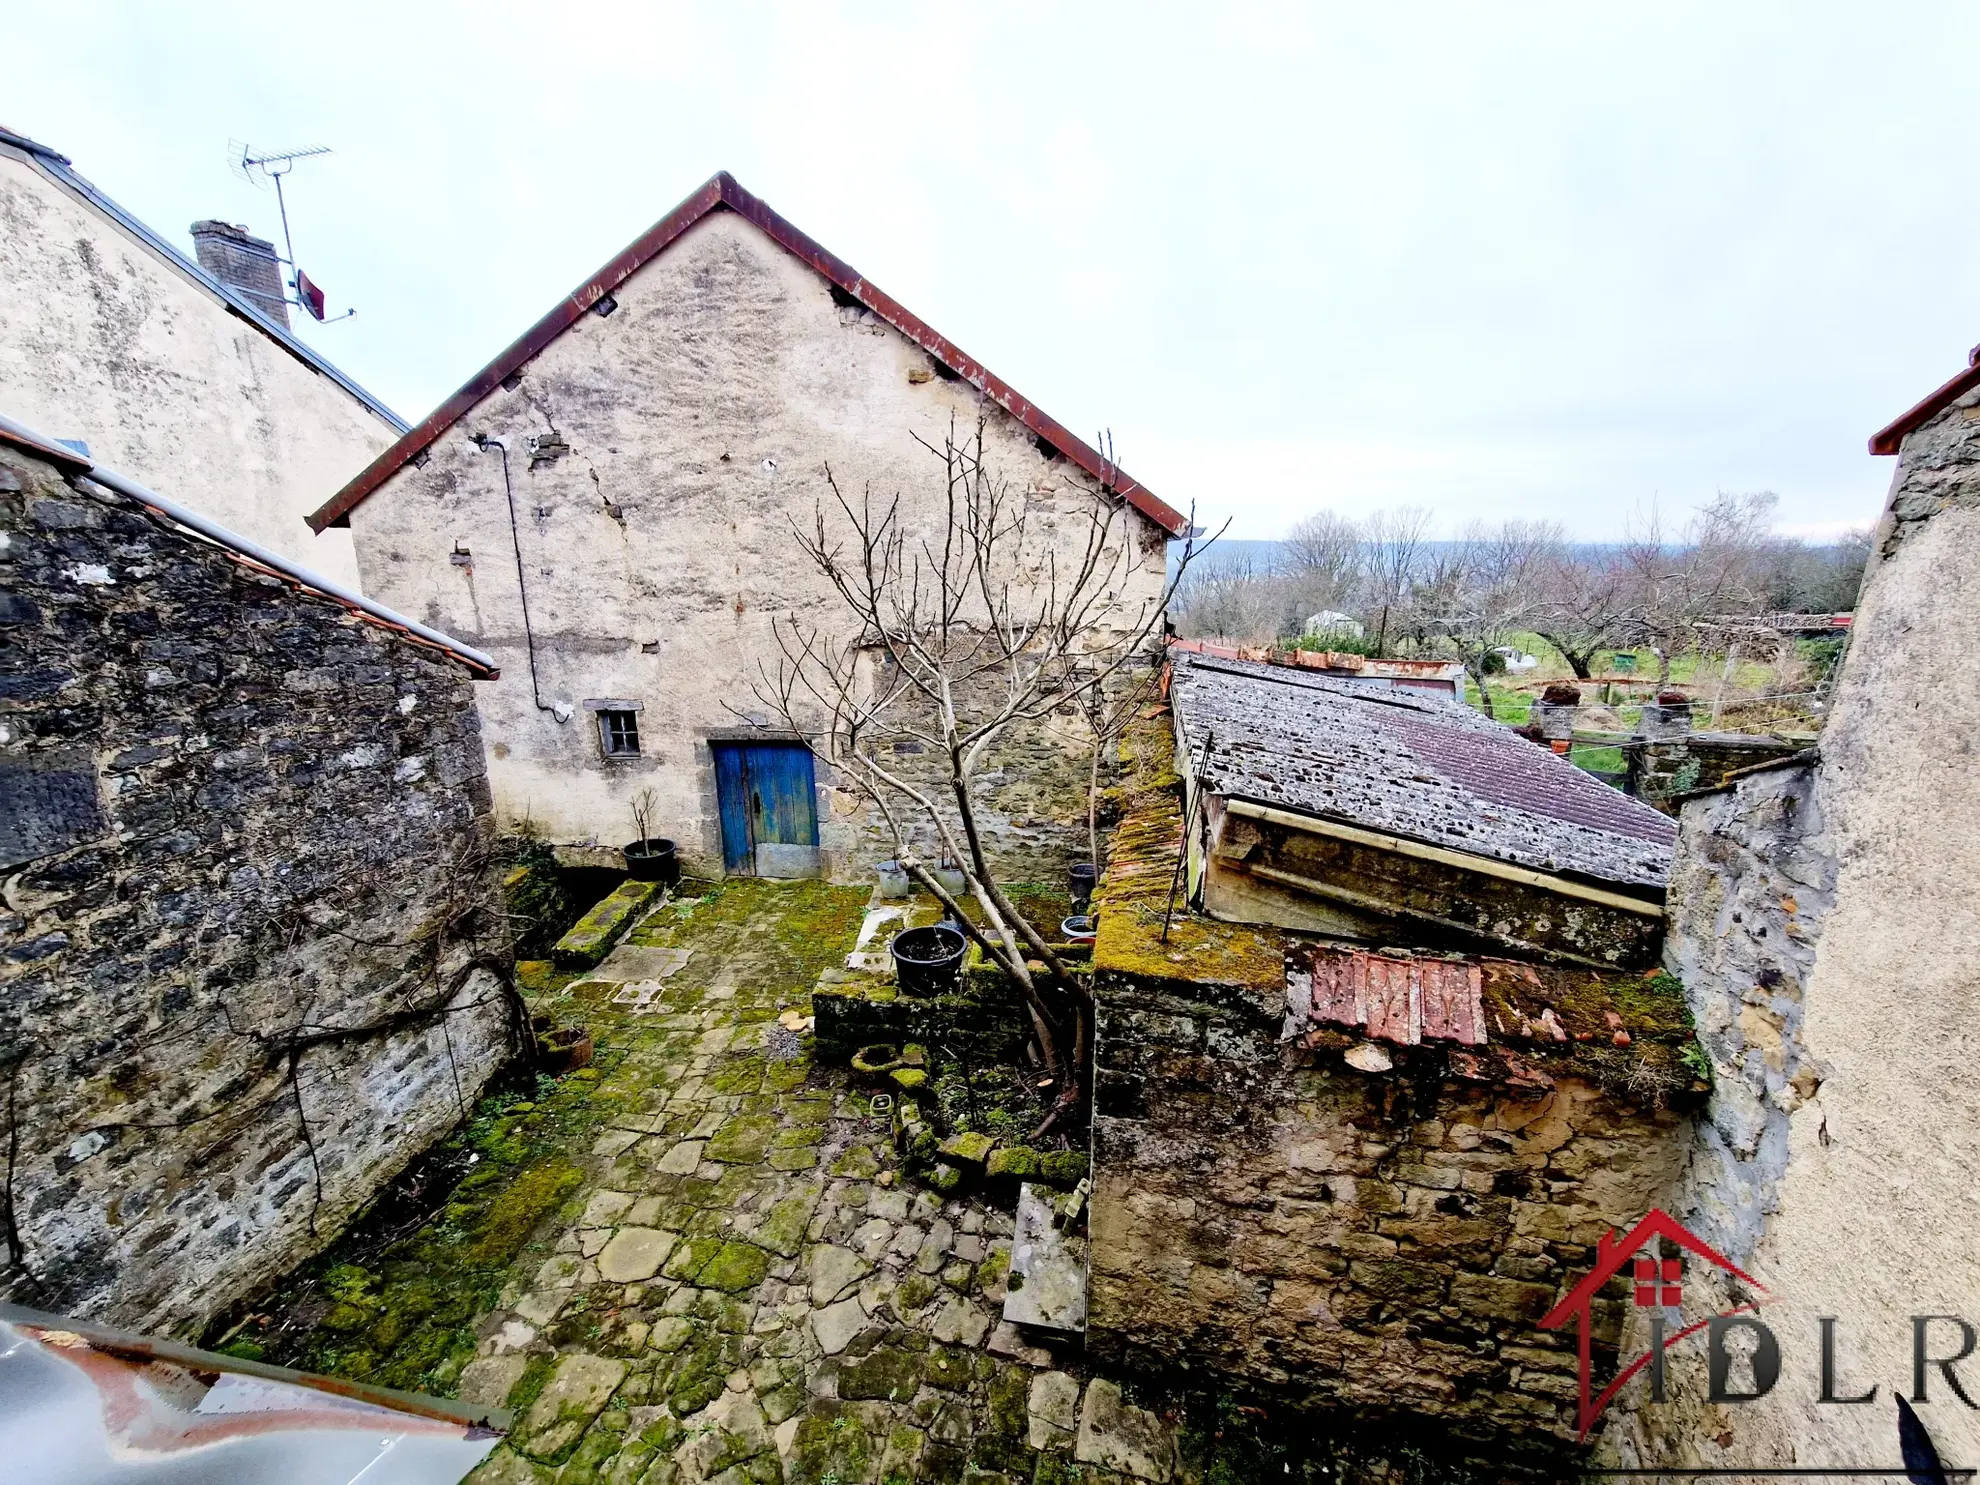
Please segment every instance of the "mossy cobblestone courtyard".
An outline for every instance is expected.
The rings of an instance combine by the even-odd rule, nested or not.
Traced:
[[[675,900],[632,933],[631,944],[692,950],[689,959],[640,1005],[565,975],[537,981],[537,1007],[590,1028],[599,1048],[595,1066],[535,1090],[489,1097],[444,1153],[462,1178],[430,1220],[374,1215],[269,1309],[291,1313],[264,1341],[273,1359],[509,1407],[517,1419],[511,1438],[475,1475],[476,1482],[828,1485],[988,1476],[1044,1481],[1178,1478],[1176,1428],[1107,1382],[1084,1383],[1076,1349],[1060,1358],[1029,1344],[1000,1320],[1013,1219],[982,1199],[945,1199],[900,1183],[887,1123],[778,1020],[852,944],[867,894],[860,888],[736,881]]]

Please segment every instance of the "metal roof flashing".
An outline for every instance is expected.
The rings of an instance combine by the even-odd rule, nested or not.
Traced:
[[[315,531],[348,524],[348,514],[491,393],[645,265],[661,254],[697,223],[718,210],[734,212],[919,347],[1093,477],[1173,537],[1186,533],[1188,521],[1113,463],[844,262],[791,224],[725,172],[719,172],[597,271],[307,519]]]
[[[85,480],[147,508],[162,518],[231,553],[237,561],[336,603],[361,620],[398,634],[402,639],[442,653],[467,669],[476,679],[495,680],[501,675],[493,658],[440,631],[409,618],[224,527],[201,514],[183,506],[0,414],[0,444],[17,448],[51,463],[70,480]]]
[[[66,155],[0,126],[0,152],[22,160],[112,221],[114,225],[273,341],[315,373],[325,377],[383,421],[397,434],[403,435],[410,425],[386,404],[289,331],[269,320],[250,300],[223,283],[75,171]]]

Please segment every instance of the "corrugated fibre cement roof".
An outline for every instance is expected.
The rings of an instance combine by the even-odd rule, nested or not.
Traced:
[[[1554,874],[1637,887],[1661,888],[1668,879],[1676,830],[1673,820],[1594,778],[1565,759],[1453,700],[1421,692],[1361,688],[1281,667],[1178,655],[1171,689],[1186,754],[1177,761],[1216,793]]]

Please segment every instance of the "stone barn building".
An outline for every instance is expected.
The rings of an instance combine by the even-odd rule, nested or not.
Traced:
[[[195,1330],[329,1241],[347,1219],[465,1112],[517,1039],[506,922],[487,852],[489,802],[472,691],[494,674],[485,656],[375,606],[324,593],[308,573],[198,516],[0,417],[0,1071],[7,1149],[0,1192],[0,1298],[134,1328]]]
[[[406,428],[395,413],[290,331],[280,266],[274,246],[229,223],[194,223],[195,262],[77,173],[58,151],[0,128],[0,407],[54,438],[84,446],[92,457],[173,494],[187,506],[336,582],[355,588],[358,576],[347,533],[313,534],[303,518]]]
[[[769,735],[753,686],[780,659],[771,620],[790,613],[828,628],[850,622],[794,539],[827,498],[826,468],[853,498],[899,499],[908,530],[926,536],[943,517],[943,465],[923,445],[983,425],[986,463],[1022,497],[1032,521],[1074,540],[1093,510],[1124,511],[1129,564],[1115,598],[1124,613],[1160,600],[1168,539],[1184,531],[1183,517],[725,174],[715,177],[583,284],[311,517],[317,529],[350,526],[367,591],[498,656],[505,678],[482,691],[485,738],[498,815],[510,826],[529,820],[557,844],[615,847],[632,838],[631,799],[654,791],[653,833],[671,838],[699,871],[844,872],[887,852],[860,804],[791,734]],[[1086,778],[1061,741],[1040,728],[1011,750],[983,791],[992,849],[1052,852],[1084,840]]]

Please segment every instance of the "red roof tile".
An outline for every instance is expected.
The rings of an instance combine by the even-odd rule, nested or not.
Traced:
[[[349,513],[478,404],[507,377],[533,359],[584,314],[706,216],[718,210],[732,210],[917,345],[1172,536],[1184,534],[1186,519],[985,367],[739,185],[727,172],[720,172],[585,281],[425,419],[396,442],[307,519],[314,530],[345,523]]]

